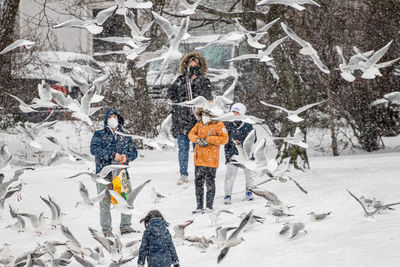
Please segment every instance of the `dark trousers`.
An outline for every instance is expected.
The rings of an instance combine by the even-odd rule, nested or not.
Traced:
[[[207,191],[206,195],[206,207],[213,210],[213,205],[215,194],[215,184],[216,168],[211,167],[199,166],[195,166],[195,190],[197,205],[197,209],[203,209],[204,195],[204,184],[205,182]]]

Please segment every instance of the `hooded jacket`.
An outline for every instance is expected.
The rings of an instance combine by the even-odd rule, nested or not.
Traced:
[[[104,166],[111,165],[113,160],[116,153],[123,154],[127,155],[127,162],[124,164],[128,164],[131,160],[132,162],[137,156],[137,151],[131,137],[126,136],[122,136],[114,133],[108,125],[107,122],[108,117],[114,114],[118,117],[118,121],[119,123],[117,129],[118,131],[123,132],[122,128],[124,123],[124,119],[119,113],[118,111],[110,109],[106,113],[104,117],[104,129],[96,131],[93,136],[91,140],[90,147],[90,153],[95,157],[96,169],[96,173],[99,173]],[[111,176],[110,174],[109,180],[111,180]]]
[[[180,71],[181,75],[177,77],[177,78],[168,90],[168,98],[174,103],[178,103],[193,99],[199,96],[202,96],[209,100],[212,100],[212,90],[210,80],[204,76],[207,74],[207,64],[203,55],[198,52],[192,52],[183,57],[180,64]],[[189,107],[185,107],[172,105],[172,135],[176,138],[178,135],[187,134],[195,124],[196,120]],[[189,77],[187,73],[187,68],[188,60],[193,57],[197,58],[200,66],[200,71],[201,75],[192,80]],[[190,81],[190,85],[192,94],[191,98],[188,95],[188,84]]]
[[[233,141],[234,140],[238,140],[243,144],[244,141],[249,133],[253,130],[253,126],[251,124],[243,122],[235,123],[237,122],[229,122],[225,124],[229,135],[229,139],[228,143],[224,146],[225,155],[225,159],[226,159],[225,163],[229,163],[230,162],[233,155],[237,155],[239,154],[237,149]]]
[[[223,145],[227,143],[229,139],[228,133],[223,122],[219,121],[211,121],[205,124],[201,120],[195,124],[195,125],[190,131],[188,136],[191,142],[197,144],[197,140],[200,138],[208,141],[209,146],[200,146],[196,145],[194,152],[194,166],[201,166],[218,168],[219,162],[219,151],[220,145]],[[196,114],[199,120],[201,119],[201,115],[196,112]],[[201,109],[197,109],[197,111]]]
[[[168,230],[164,221],[160,218],[152,218],[149,222],[145,231],[143,235],[139,251],[138,260],[138,264],[144,265],[146,259],[147,257],[148,265],[150,267],[170,267],[173,263],[177,263],[179,262],[173,242],[170,234]]]

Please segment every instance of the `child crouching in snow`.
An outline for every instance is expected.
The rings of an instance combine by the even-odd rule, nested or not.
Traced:
[[[196,108],[195,115],[198,121],[194,127],[190,131],[188,136],[191,142],[196,144],[194,152],[195,176],[195,190],[197,205],[197,209],[192,213],[199,213],[203,212],[204,192],[204,184],[205,182],[207,191],[206,195],[206,212],[213,212],[213,205],[215,194],[215,179],[216,173],[219,163],[219,153],[220,145],[223,145],[227,143],[229,139],[228,133],[223,122],[219,121],[213,121],[209,111],[200,108]]]
[[[138,267],[143,267],[145,263],[147,257],[148,267],[171,267],[172,264],[175,267],[179,267],[179,260],[170,234],[167,228],[168,224],[163,217],[159,210],[151,210],[140,222],[144,222],[146,229],[143,234],[143,235],[139,251],[138,262]]]

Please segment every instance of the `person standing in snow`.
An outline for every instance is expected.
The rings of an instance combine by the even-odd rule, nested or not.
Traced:
[[[229,138],[227,130],[223,122],[219,121],[213,121],[210,112],[200,108],[196,108],[195,114],[198,121],[194,127],[190,130],[189,135],[190,141],[196,144],[194,153],[195,175],[195,190],[197,206],[196,210],[192,213],[199,213],[203,212],[204,203],[204,184],[205,182],[207,191],[206,195],[206,212],[213,212],[213,205],[215,194],[215,181],[216,173],[219,163],[219,151],[220,145],[223,145],[227,143]]]
[[[237,120],[239,121],[230,122],[226,123],[226,127],[228,131],[229,137],[229,141],[224,147],[226,161],[225,190],[224,204],[228,205],[232,203],[231,200],[233,185],[236,178],[239,166],[232,164],[235,160],[231,158],[235,155],[238,155],[238,151],[235,145],[242,145],[244,141],[248,135],[253,129],[253,125]],[[243,169],[246,181],[246,188],[245,195],[243,200],[254,200],[252,193],[246,189],[254,185],[254,181],[252,177],[252,172],[250,169],[243,167]],[[231,112],[235,115],[245,115],[246,111],[246,107],[241,103],[235,103],[231,108]]]
[[[161,213],[157,210],[151,210],[140,222],[144,222],[146,229],[143,234],[139,250],[138,261],[138,267],[143,267],[147,258],[148,267],[170,267],[172,264],[174,267],[178,267],[180,266],[178,257],[170,233],[167,228],[168,224],[163,217]]]
[[[116,131],[123,132],[122,128],[125,121],[118,111],[109,109],[104,116],[104,129],[96,131],[91,139],[90,148],[91,154],[95,157],[96,169],[96,173],[99,173],[103,167],[113,164],[127,164],[137,158],[137,151],[131,137],[123,136],[116,134]],[[111,199],[110,198],[110,194],[107,190],[106,196],[100,202],[100,223],[103,232],[106,237],[112,237],[112,220],[110,210]],[[121,214],[120,230],[122,235],[135,232],[131,225],[131,215]],[[110,185],[106,185],[97,183],[97,192],[99,193],[106,189],[112,189],[112,173],[110,173],[104,178],[110,181]],[[128,187],[131,192],[131,186],[128,175]]]
[[[203,55],[198,52],[191,52],[183,57],[180,63],[180,74],[168,90],[168,98],[174,103],[178,103],[194,99],[199,96],[202,96],[209,100],[212,100],[212,90],[210,80],[205,77],[208,68],[207,63]],[[178,147],[178,157],[180,169],[180,177],[176,183],[179,185],[188,181],[188,164],[190,141],[187,135],[190,130],[195,125],[196,121],[194,114],[194,108],[172,105],[172,136],[177,139]]]

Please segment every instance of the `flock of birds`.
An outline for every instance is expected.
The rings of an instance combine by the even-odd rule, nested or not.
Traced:
[[[67,240],[63,242],[48,240],[33,250],[15,258],[11,254],[10,244],[5,244],[0,251],[0,264],[7,266],[64,266],[70,264],[72,258],[84,266],[92,266],[105,263],[104,249],[108,252],[111,262],[109,266],[119,266],[129,262],[137,256],[140,239],[122,244],[119,237],[107,238],[93,228],[88,229],[99,245],[93,248],[83,247],[66,226],[61,223],[64,214],[53,196],[39,196],[50,211],[51,217],[47,217],[45,212],[34,214],[18,211],[9,203],[8,210],[15,223],[6,226],[9,231],[23,232],[27,230],[25,219],[29,220],[35,233],[40,236],[44,228],[60,229]],[[124,16],[125,22],[131,30],[131,37],[108,37],[101,40],[125,45],[122,51],[110,51],[106,53],[124,53],[129,60],[137,59],[136,66],[141,67],[152,61],[162,60],[158,81],[162,78],[170,60],[182,57],[178,49],[181,42],[190,37],[187,31],[190,21],[190,15],[194,15],[201,0],[191,4],[181,0],[184,9],[178,12],[185,16],[179,25],[173,25],[170,21],[153,11],[154,21],[159,24],[169,40],[169,46],[153,52],[146,52],[148,38],[144,36],[154,22],[149,23],[141,29],[136,25],[133,14],[129,9],[135,8],[150,9],[153,3],[136,0],[115,0],[116,5],[100,12],[95,18],[90,20],[74,19],[58,24],[53,28],[73,27],[86,29],[93,34],[98,34],[103,31],[103,24],[111,16],[115,14]],[[288,161],[278,166],[275,157],[267,157],[269,141],[276,139],[304,148],[308,147],[301,130],[297,127],[294,135],[285,137],[267,137],[255,143],[255,131],[251,132],[243,143],[236,145],[240,154],[236,156],[238,166],[250,169],[259,177],[268,176],[266,180],[249,189],[257,196],[265,199],[268,212],[278,222],[284,218],[294,216],[290,211],[291,206],[284,204],[276,194],[258,186],[271,181],[285,182],[292,181],[304,194],[309,193],[295,179],[289,176]],[[85,68],[75,63],[54,61],[50,64],[56,64],[68,69],[71,77],[79,86],[83,96],[80,101],[52,88],[44,81],[38,85],[38,98],[34,98],[29,105],[16,96],[8,94],[18,102],[20,110],[26,113],[35,112],[40,108],[53,109],[59,107],[69,110],[73,117],[92,127],[93,123],[90,117],[103,107],[92,107],[93,103],[102,102],[102,88],[111,75],[107,73],[92,81],[82,79],[82,73],[97,71]],[[50,157],[43,162],[34,162],[12,155],[4,143],[0,150],[0,168],[2,172],[14,174],[10,177],[0,176],[0,211],[4,211],[6,201],[15,196],[19,201],[24,183],[21,177],[25,171],[32,171],[37,164],[50,165],[62,157],[93,162],[93,157],[63,146],[55,136],[46,135],[46,139],[58,147]],[[190,219],[181,224],[173,226],[175,243],[180,244],[189,243],[198,246],[203,252],[212,245],[221,250],[217,262],[221,262],[227,255],[230,248],[238,245],[242,242],[241,233],[249,230],[256,225],[264,222],[266,218],[256,215],[251,211],[239,215],[242,219],[237,227],[218,225],[218,219],[221,214],[233,214],[228,210],[217,210],[208,214],[212,226],[217,224],[216,235],[208,238],[204,237],[186,236],[185,229],[194,222]],[[257,49],[257,54],[245,54],[229,60],[257,59],[262,62],[272,61],[271,52],[288,39],[292,39],[302,47],[298,53],[310,57],[319,69],[326,74],[331,72],[322,62],[317,52],[310,43],[300,37],[284,23],[280,23],[281,28],[288,35],[267,46],[259,41],[279,19],[275,19],[257,31],[249,31],[236,20],[237,30],[218,37],[217,42],[246,40],[249,45]],[[381,76],[379,69],[389,66],[400,60],[400,57],[386,62],[378,63],[388,50],[392,41],[377,51],[361,52],[357,47],[353,47],[355,53],[347,62],[340,47],[335,46],[341,62],[339,69],[343,78],[350,82],[355,81],[355,70],[361,70],[363,79],[373,79],[377,76]],[[235,115],[229,111],[237,78],[233,83],[221,96],[215,96],[212,104],[202,96],[189,101],[170,104],[191,107],[200,107],[208,110],[213,114],[213,119],[227,122],[240,120],[252,124],[262,124],[264,120],[250,115]],[[26,144],[39,151],[43,145],[39,140],[43,130],[53,127],[58,121],[47,122],[46,120],[36,125],[27,122],[18,124],[16,128],[24,137]],[[147,145],[159,150],[175,146],[175,141],[170,137],[171,115],[160,125],[158,137],[150,138],[126,133],[116,132],[121,135],[128,135],[135,139],[140,139]],[[387,204],[374,198],[357,197],[349,191],[347,192],[360,204],[366,217],[372,217],[382,211],[390,210],[400,202]],[[119,202],[114,208],[122,213],[131,214],[134,210],[134,202],[140,192],[151,180],[147,180],[135,188],[126,200],[113,190],[108,191]],[[303,121],[299,114],[326,101],[325,100],[293,110],[261,101],[263,105],[286,113],[289,121],[296,123]],[[95,196],[90,196],[84,183],[80,182],[79,191],[82,199],[74,205],[90,209],[107,195],[105,190]],[[300,11],[305,9],[304,4],[320,6],[312,0],[263,0],[256,5],[284,4]],[[89,176],[94,183],[109,183],[103,178],[111,171],[129,166],[112,165],[104,168],[100,173],[82,172],[65,178],[70,179],[83,175]],[[304,222],[286,223],[278,234],[293,239],[301,233],[306,233]],[[0,55],[7,53],[19,47],[31,48],[36,44],[28,40],[18,40],[0,51]],[[400,105],[400,92],[391,92],[371,105],[394,103]],[[310,212],[310,219],[320,222],[332,213],[329,212],[318,214]],[[166,197],[152,188],[155,203]],[[58,252],[60,247],[64,248],[63,253]],[[23,167],[16,170],[15,166]]]

